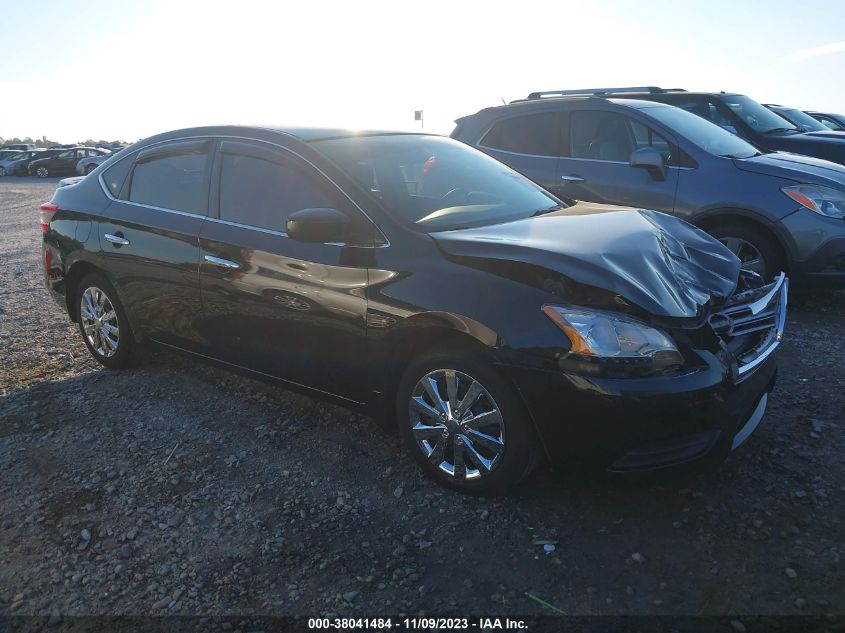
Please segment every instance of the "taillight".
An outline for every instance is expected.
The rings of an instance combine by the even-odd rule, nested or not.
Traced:
[[[42,233],[47,233],[54,213],[58,210],[58,206],[52,203],[45,203],[40,206],[40,224]]]

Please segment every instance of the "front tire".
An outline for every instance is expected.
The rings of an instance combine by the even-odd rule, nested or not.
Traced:
[[[440,485],[470,494],[491,495],[506,493],[526,478],[538,461],[539,445],[531,422],[513,387],[487,362],[475,356],[444,352],[428,355],[413,362],[404,373],[397,390],[396,411],[400,434],[414,458],[426,474]]]
[[[134,339],[126,314],[114,288],[104,277],[98,274],[89,274],[83,278],[77,288],[75,303],[78,319],[79,330],[90,353],[101,364],[111,369],[121,369],[130,366],[134,349]]]
[[[49,177],[50,174],[48,168],[41,166],[36,169],[36,176],[40,178],[45,178]]]
[[[767,282],[771,281],[775,275],[784,269],[784,262],[778,246],[770,236],[758,229],[744,224],[730,223],[725,223],[712,228],[708,232],[731,250],[742,262],[742,267],[757,273]]]

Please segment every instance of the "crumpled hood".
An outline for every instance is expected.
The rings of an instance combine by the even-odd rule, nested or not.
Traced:
[[[803,183],[809,183],[822,184],[845,187],[845,166],[827,160],[806,156],[795,155],[787,152],[775,152],[745,159],[734,159],[734,163],[740,170],[783,178]]]
[[[442,250],[451,255],[522,262],[552,270],[580,283],[610,291],[656,316],[671,317],[697,317],[708,302],[726,298],[735,290],[741,262],[723,245],[702,231],[675,217],[649,210],[622,210],[618,207],[580,203],[560,212],[488,227],[438,232],[431,234]]]

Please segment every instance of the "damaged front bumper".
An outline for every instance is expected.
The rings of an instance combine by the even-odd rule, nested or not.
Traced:
[[[564,372],[509,366],[505,368],[520,392],[539,433],[551,463],[597,462],[611,471],[624,472],[655,469],[707,458],[719,459],[743,443],[760,423],[777,376],[777,349],[781,341],[785,321],[788,280],[782,274],[773,284],[736,295],[715,310],[709,325],[718,336],[718,348],[688,350],[700,360],[695,368],[675,374],[641,378],[608,378],[578,375]]]

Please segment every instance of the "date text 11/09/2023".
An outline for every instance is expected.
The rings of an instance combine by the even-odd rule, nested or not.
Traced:
[[[382,631],[397,630],[401,631],[424,630],[477,630],[481,631],[504,630],[527,630],[526,620],[496,617],[492,618],[481,617],[467,618],[408,617],[404,618],[308,618],[308,630],[349,630]]]

